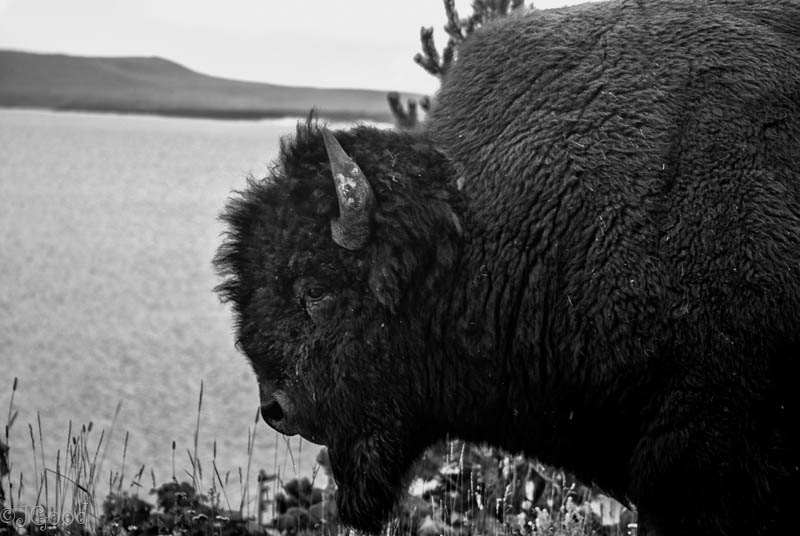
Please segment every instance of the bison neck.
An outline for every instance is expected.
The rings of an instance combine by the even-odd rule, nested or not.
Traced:
[[[646,318],[635,322],[595,317],[603,312],[592,308],[596,301],[587,298],[587,289],[602,293],[602,285],[575,286],[578,271],[585,269],[570,237],[553,241],[554,228],[541,220],[526,227],[513,207],[505,209],[497,203],[464,214],[467,237],[459,266],[446,285],[450,292],[446,299],[436,298],[434,322],[442,328],[440,369],[435,372],[441,380],[439,394],[447,433],[475,442],[485,442],[537,458],[541,461],[566,468],[587,482],[595,482],[610,492],[625,493],[624,477],[642,425],[647,422],[661,370],[651,364],[649,370],[624,361],[617,356],[634,355],[621,345],[642,345],[647,332]],[[613,320],[614,328],[600,334],[599,323]],[[597,441],[604,437],[613,437],[614,441]]]

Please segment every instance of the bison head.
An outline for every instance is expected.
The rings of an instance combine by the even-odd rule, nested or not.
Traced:
[[[214,262],[223,280],[217,290],[232,306],[236,319],[238,348],[248,357],[259,381],[262,416],[271,427],[287,435],[299,434],[313,442],[327,445],[338,489],[337,503],[342,521],[363,530],[376,531],[391,509],[413,459],[443,433],[430,406],[436,383],[431,323],[436,321],[429,305],[434,284],[440,291],[458,254],[460,234],[457,193],[452,185],[453,173],[447,162],[425,137],[361,127],[333,134],[310,121],[298,126],[295,137],[282,140],[280,154],[265,180],[249,180],[246,189],[232,196],[222,216],[228,232]]]

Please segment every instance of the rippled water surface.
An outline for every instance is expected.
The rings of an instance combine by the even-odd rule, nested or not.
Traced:
[[[75,427],[93,421],[95,437],[101,428],[110,431],[115,408],[122,402],[103,472],[121,470],[124,432],[129,433],[125,471],[130,474],[146,464],[146,476],[153,469],[159,484],[172,478],[172,441],[176,441],[177,478],[185,480],[195,430],[200,382],[205,384],[198,459],[206,462],[208,482],[213,441],[217,440],[217,463],[223,475],[230,469],[232,476],[247,465],[247,429],[257,429],[253,470],[310,473],[317,446],[292,441],[293,458],[287,455],[285,442],[255,418],[258,397],[254,377],[244,359],[233,348],[230,312],[211,291],[216,282],[211,263],[222,227],[216,218],[230,190],[242,187],[248,173],[261,177],[277,150],[279,137],[294,130],[294,120],[241,122],[0,109],[0,424],[4,424],[14,376],[20,381],[14,404],[20,413],[10,433],[14,479],[22,471],[28,486],[32,486],[33,465],[29,423],[37,430],[37,411],[41,418],[45,451],[51,459],[65,446],[70,419]]]

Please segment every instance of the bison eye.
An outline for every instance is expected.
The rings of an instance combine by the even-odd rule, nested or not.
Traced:
[[[295,282],[294,286],[295,294],[299,303],[305,310],[308,315],[315,321],[322,320],[333,302],[333,296],[331,291],[317,280],[310,278],[303,278]]]
[[[305,292],[305,296],[307,300],[314,301],[318,301],[322,299],[325,295],[325,288],[318,286],[312,286],[307,288]]]

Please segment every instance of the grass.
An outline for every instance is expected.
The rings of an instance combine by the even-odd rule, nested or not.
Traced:
[[[221,474],[214,441],[209,472],[204,473],[199,446],[204,386],[201,381],[192,449],[187,449],[188,468],[176,472],[176,443],[172,443],[172,475],[170,481],[158,485],[152,468],[149,474],[152,486],[148,491],[142,480],[147,476],[144,464],[130,476],[126,472],[128,433],[125,437],[120,468],[103,470],[121,404],[117,406],[109,432],[95,430],[91,422],[76,429],[70,421],[64,447],[56,449],[55,468],[46,466],[45,430],[37,413],[36,425],[28,424],[29,450],[34,462],[33,487],[34,505],[23,505],[26,476],[12,477],[15,451],[0,449],[0,487],[9,491],[2,506],[5,512],[17,512],[13,521],[4,517],[0,525],[0,535],[38,534],[108,536],[146,536],[160,534],[200,536],[270,535],[347,536],[351,532],[337,523],[333,498],[335,488],[324,448],[319,454],[310,478],[283,479],[281,475],[298,474],[302,442],[295,457],[287,441],[287,455],[278,459],[278,435],[271,474],[259,471],[257,493],[252,493],[251,476],[258,415],[248,430],[246,467]],[[626,534],[625,523],[614,527],[602,527],[599,516],[588,507],[594,492],[555,469],[494,449],[453,440],[431,447],[415,468],[415,493],[407,496],[383,531],[386,536],[430,536],[445,534],[452,536],[573,536]],[[14,379],[5,428],[4,445],[9,445],[18,415],[13,403],[20,382]],[[320,470],[329,476],[329,485],[324,489],[313,486]],[[532,481],[544,486],[539,494],[531,492]],[[156,496],[154,505],[139,495]]]
[[[18,514],[11,525],[0,524],[0,534],[39,533],[107,535],[169,534],[260,534],[264,532],[255,522],[258,495],[254,491],[253,459],[259,420],[258,413],[247,433],[247,465],[222,473],[218,463],[216,440],[213,444],[209,471],[205,470],[200,454],[201,418],[205,387],[201,381],[192,447],[186,450],[186,464],[179,461],[182,457],[172,441],[172,475],[169,481],[159,485],[151,468],[149,474],[151,486],[142,481],[147,478],[146,466],[142,465],[131,475],[127,464],[128,434],[123,439],[121,464],[116,468],[105,469],[108,450],[121,408],[118,404],[109,430],[96,430],[92,422],[77,429],[69,422],[65,447],[56,449],[54,467],[47,467],[48,450],[44,439],[53,436],[43,429],[37,413],[36,424],[29,424],[26,434],[34,469],[32,475],[15,474],[13,457],[27,454],[20,448],[4,450],[0,461],[4,463],[0,484],[8,493],[1,506]],[[279,460],[276,448],[273,474],[263,477],[268,498],[273,500],[286,483],[279,475],[287,473],[290,461],[292,472],[301,470],[292,453]],[[15,426],[18,414],[13,403],[20,383],[15,377],[12,388],[3,445],[21,442]],[[155,495],[155,506],[145,498]],[[275,509],[268,513],[271,520],[278,513]],[[276,435],[276,446],[281,439]],[[32,499],[25,503],[26,495]]]

